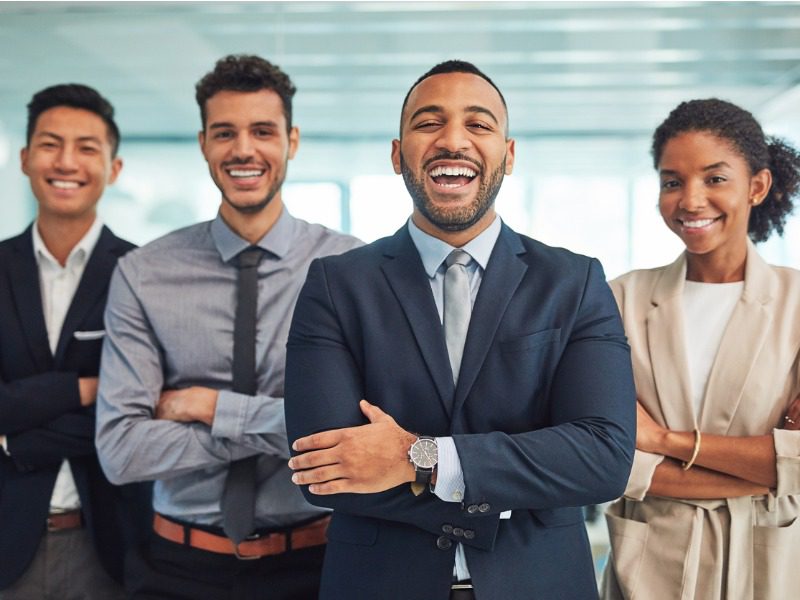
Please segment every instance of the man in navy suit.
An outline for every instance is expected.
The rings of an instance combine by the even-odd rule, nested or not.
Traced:
[[[392,142],[394,172],[402,175],[415,206],[410,220],[394,235],[337,257],[314,261],[295,311],[288,344],[285,409],[289,438],[296,453],[289,464],[310,502],[334,508],[323,575],[321,598],[374,598],[406,600],[473,598],[484,600],[597,598],[597,590],[581,506],[610,500],[623,492],[630,469],[635,443],[635,397],[629,353],[618,312],[598,261],[545,245],[510,230],[495,214],[494,201],[504,176],[513,170],[515,143],[509,138],[506,102],[492,81],[472,64],[452,60],[432,68],[412,86],[403,105],[399,140]]]
[[[36,221],[21,234],[0,244],[0,493],[0,599],[95,598],[105,600],[124,597],[120,582],[124,551],[148,524],[149,486],[113,487],[102,474],[94,448],[94,415],[107,289],[117,259],[134,246],[103,227],[95,212],[105,187],[115,181],[123,164],[117,154],[120,139],[111,104],[91,87],[75,84],[52,86],[35,94],[28,106],[27,142],[21,153],[22,170],[28,177],[38,204]]]

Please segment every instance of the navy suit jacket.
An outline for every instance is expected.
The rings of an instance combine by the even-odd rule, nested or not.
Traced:
[[[50,350],[42,306],[39,276],[30,226],[23,234],[0,243],[0,433],[7,436],[10,457],[0,453],[0,590],[17,580],[27,569],[44,534],[53,487],[63,459],[69,460],[81,501],[84,519],[104,567],[116,580],[121,580],[123,555],[127,547],[150,529],[150,484],[115,487],[106,480],[97,461],[94,443],[95,407],[81,408],[78,387],[78,377],[97,377],[103,338],[80,340],[75,337],[75,331],[101,331],[109,281],[117,259],[135,246],[115,236],[105,226],[86,265],[81,281],[66,315],[55,355]]]
[[[285,403],[289,442],[313,432],[366,423],[357,405],[363,397],[390,413],[404,429],[421,434],[454,437],[466,483],[464,503],[444,502],[427,491],[416,498],[406,484],[379,494],[315,496],[304,490],[309,502],[334,508],[324,569],[322,598],[429,600],[448,599],[457,542],[463,544],[478,599],[584,599],[598,596],[581,506],[610,500],[623,493],[631,466],[635,441],[635,396],[629,352],[617,308],[598,262],[521,236],[504,225],[485,271],[473,309],[458,384],[454,387],[443,333],[427,275],[406,227],[389,237],[343,255],[314,261],[297,304],[288,343]],[[512,518],[499,520],[499,514],[512,509]]]

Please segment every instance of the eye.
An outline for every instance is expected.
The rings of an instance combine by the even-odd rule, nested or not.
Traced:
[[[481,132],[488,132],[493,130],[488,124],[481,122],[476,122],[468,124],[468,128]]]
[[[676,189],[680,186],[680,182],[675,179],[669,179],[661,181],[661,189],[666,190],[672,190]]]
[[[432,130],[442,125],[439,121],[435,121],[427,120],[428,121],[423,121],[419,123],[415,124],[413,128],[417,130]]]
[[[86,154],[92,155],[98,153],[100,149],[94,146],[81,146],[79,149],[81,153]]]
[[[711,184],[718,184],[726,182],[727,180],[725,177],[717,175],[713,175],[708,178],[708,182]]]
[[[273,130],[266,128],[259,128],[254,131],[254,135],[257,137],[262,138],[267,138],[272,136],[273,134]]]
[[[212,137],[214,140],[218,140],[222,141],[230,139],[233,137],[233,133],[228,130],[218,130],[214,132]]]

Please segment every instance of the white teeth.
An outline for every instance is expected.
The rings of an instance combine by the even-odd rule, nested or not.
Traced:
[[[262,170],[249,170],[237,169],[229,170],[229,174],[233,177],[237,177],[241,178],[252,177],[260,176],[263,172]]]
[[[709,225],[714,222],[714,219],[700,219],[702,220],[687,221],[687,220],[683,221],[683,226],[689,228],[700,228],[705,227]]]
[[[460,167],[438,166],[430,171],[430,176],[435,177],[444,175],[449,176],[456,176],[475,177],[478,173],[469,167]]]
[[[57,188],[62,189],[75,189],[79,187],[79,183],[73,181],[55,180],[51,180],[50,184]]]

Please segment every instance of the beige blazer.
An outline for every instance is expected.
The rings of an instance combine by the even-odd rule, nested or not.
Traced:
[[[669,429],[739,436],[773,434],[777,456],[778,487],[768,496],[722,499],[711,501],[679,500],[647,496],[653,473],[663,456],[636,451],[633,469],[624,497],[612,504],[606,514],[612,550],[601,587],[604,599],[653,600],[766,600],[798,597],[800,548],[800,433],[778,429],[786,408],[800,391],[800,271],[767,265],[758,255],[753,245],[748,243],[744,290],[727,326],[713,364],[699,418],[694,417],[683,334],[682,295],[686,270],[685,254],[670,265],[655,269],[634,271],[610,282],[630,341],[637,395],[654,419]]]

